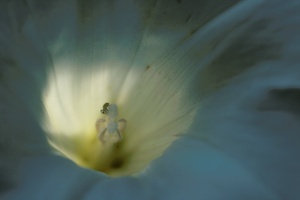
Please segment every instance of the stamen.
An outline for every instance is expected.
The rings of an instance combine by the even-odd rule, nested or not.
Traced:
[[[96,129],[98,133],[98,138],[102,143],[106,143],[105,142],[104,138],[106,133],[111,134],[117,134],[118,139],[117,142],[121,141],[123,137],[122,135],[122,131],[125,127],[127,122],[125,119],[122,119],[118,120],[118,108],[116,104],[112,104],[106,103],[103,106],[103,110],[102,108],[101,113],[105,115],[105,119],[103,119],[101,118],[96,121]]]
[[[103,108],[100,112],[103,114],[107,114],[108,112],[109,103],[105,103],[103,106]]]

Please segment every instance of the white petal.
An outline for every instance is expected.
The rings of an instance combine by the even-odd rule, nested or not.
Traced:
[[[176,58],[187,55],[186,59],[167,59],[167,63],[173,61],[179,66],[185,66],[184,63],[197,65],[199,61],[203,70],[198,74],[199,82],[196,86],[200,88],[195,95],[201,98],[201,93],[213,95],[198,113],[198,117],[188,136],[178,141],[143,174],[137,177],[110,179],[101,174],[82,169],[61,158],[48,155],[44,157],[25,157],[19,167],[19,188],[6,194],[3,199],[74,199],[78,195],[87,199],[97,199],[103,197],[112,198],[145,199],[151,197],[166,199],[197,199],[201,197],[208,199],[300,199],[298,188],[300,180],[299,171],[299,119],[297,109],[298,104],[282,98],[277,94],[269,93],[270,89],[278,88],[283,89],[294,87],[299,88],[299,36],[298,23],[299,4],[296,0],[289,3],[281,1],[245,1],[239,7],[210,23],[188,39],[180,49],[169,56]],[[36,18],[42,31],[42,38],[46,38],[46,46],[57,40],[58,36],[74,45],[78,38],[67,38],[60,33],[60,28],[49,29],[50,24],[66,25],[74,15],[64,16],[64,12],[74,9],[75,5],[61,3],[61,7],[53,10],[58,15],[66,18],[47,17],[40,19],[42,11]],[[148,52],[154,55],[147,59],[143,59],[130,50],[124,54],[126,58],[136,56],[138,63],[147,63],[157,61],[161,52],[164,58],[177,45],[178,38],[184,38],[180,31],[167,41],[170,30],[163,34],[161,29],[157,35],[162,35],[162,38],[149,39],[151,44],[158,44],[166,38],[167,42],[160,46],[162,50],[156,54],[151,48]],[[42,78],[44,67],[39,75],[33,76],[32,82],[25,84],[29,79],[18,79],[17,83],[5,78],[4,82],[16,96],[21,97],[24,90],[30,101],[38,102],[39,92],[35,93],[30,90],[31,85],[38,85],[37,92],[44,86]],[[31,76],[41,66],[49,66],[43,61],[37,66],[32,52],[25,50],[33,40],[18,39],[9,54],[16,55],[19,64],[30,63],[34,65],[21,65],[24,71],[29,70]],[[27,125],[28,119],[17,112],[12,112],[12,119],[16,116],[17,121],[7,120],[10,125],[26,123],[26,137],[40,135],[40,130],[34,125]],[[209,37],[207,41],[216,42],[215,38],[220,39],[199,58],[191,55],[199,55],[197,51],[199,43],[193,46],[193,42],[206,40],[202,36]],[[57,61],[67,55],[71,45],[64,49],[56,42],[49,52]],[[133,49],[137,50],[137,40],[125,34],[128,40],[124,42],[124,37],[119,41],[116,33],[112,31],[115,35],[110,36],[125,46],[133,43]],[[32,138],[20,144],[25,145],[31,144],[29,155],[34,154],[35,149],[40,150]],[[14,129],[4,129],[11,134],[20,141],[19,131]],[[84,55],[89,42],[85,43],[83,36],[80,54]],[[104,57],[109,53],[102,52],[100,59],[115,64],[112,60]],[[24,21],[24,30],[32,30],[30,21]],[[131,19],[135,19],[130,6],[125,14]],[[7,135],[1,130],[1,141],[8,142]],[[9,67],[1,68],[1,75],[10,73]],[[65,30],[72,32],[76,24],[72,24]],[[90,62],[83,55],[80,59],[82,63]],[[215,28],[228,20],[224,25],[219,30]],[[131,66],[129,59],[124,63],[127,67]],[[20,155],[21,150],[9,150],[4,153],[16,151]],[[123,30],[123,25],[111,30]],[[213,30],[222,32],[210,36]],[[246,54],[234,54],[244,49]],[[38,143],[44,145],[43,139],[38,139]],[[157,65],[163,66],[164,61],[159,61]],[[117,21],[121,20],[125,15],[118,16]],[[7,33],[8,38],[18,38]],[[31,9],[36,10],[33,4],[29,3]],[[119,2],[117,9],[125,5]],[[233,29],[225,29],[230,23]],[[242,43],[249,37],[250,43]],[[37,47],[32,49],[43,49],[41,44]],[[212,92],[223,87],[217,94]],[[145,43],[144,49],[152,46]],[[112,46],[109,52],[117,50]],[[103,18],[104,23],[111,17]],[[244,45],[232,46],[240,42]],[[146,52],[141,48],[139,52]],[[202,58],[206,58],[201,64]]]

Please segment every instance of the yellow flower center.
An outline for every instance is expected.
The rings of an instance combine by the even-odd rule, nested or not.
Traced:
[[[116,70],[109,71],[108,68],[103,67],[99,70],[95,67],[89,67],[95,71],[78,73],[78,72],[65,64],[49,77],[48,85],[44,93],[45,117],[43,124],[44,129],[47,133],[50,143],[56,151],[72,160],[79,165],[106,173],[113,176],[131,175],[137,173],[143,169],[153,160],[161,155],[170,144],[186,131],[192,122],[195,112],[195,106],[190,103],[185,92],[172,84],[172,79],[168,78],[166,74],[148,68],[138,74],[131,72],[124,75],[123,83],[117,80],[113,81],[115,77],[123,78],[120,74],[115,74]],[[112,116],[113,106],[109,107],[106,102],[110,105],[116,105],[118,112]]]

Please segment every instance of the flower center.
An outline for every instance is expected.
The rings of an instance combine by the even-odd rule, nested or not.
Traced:
[[[80,79],[74,75],[70,76],[71,72],[58,71],[60,72],[49,78],[48,86],[45,90],[44,98],[45,112],[45,118],[43,122],[43,126],[48,136],[49,142],[56,152],[72,160],[79,165],[85,167],[106,173],[113,176],[131,175],[137,173],[143,169],[153,160],[163,154],[166,148],[182,134],[183,134],[193,121],[195,110],[195,106],[189,106],[186,96],[176,87],[170,87],[167,82],[163,82],[162,74],[153,74],[152,79],[142,79],[134,84],[131,81],[127,90],[124,83],[123,90],[118,93],[114,93],[114,82],[106,81],[111,79],[107,78],[105,72],[101,71],[94,80],[89,74],[85,76],[80,73]],[[137,75],[130,77],[128,74],[128,80],[136,80]],[[113,73],[111,77],[117,77]]]
[[[104,103],[102,111],[101,109],[101,113],[105,115],[105,118],[99,118],[96,122],[96,129],[98,133],[98,138],[104,145],[106,141],[105,139],[105,135],[106,133],[110,135],[117,135],[117,139],[116,142],[117,142],[121,141],[123,137],[121,132],[123,131],[126,125],[127,121],[124,119],[118,119],[118,108],[116,104],[114,104]]]

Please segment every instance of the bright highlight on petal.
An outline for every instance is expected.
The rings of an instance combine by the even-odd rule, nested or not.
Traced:
[[[172,85],[176,79],[167,79],[163,71],[155,67],[151,69],[147,68],[141,72],[136,72],[134,67],[127,73],[118,73],[120,78],[125,77],[124,82],[117,90],[111,88],[118,88],[114,79],[117,68],[106,66],[86,66],[88,70],[80,73],[65,62],[62,62],[55,67],[54,73],[49,76],[49,82],[44,94],[45,116],[43,124],[44,130],[48,133],[49,143],[60,153],[82,166],[104,172],[113,176],[134,174],[145,168],[152,160],[160,156],[171,143],[187,130],[193,120],[196,106],[188,103],[189,99],[183,90]]]

